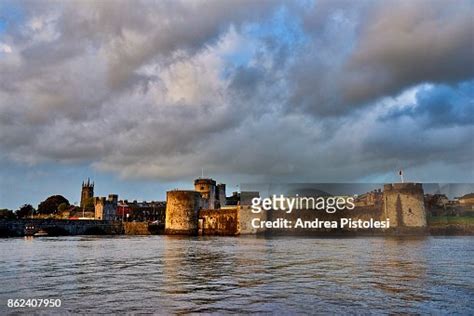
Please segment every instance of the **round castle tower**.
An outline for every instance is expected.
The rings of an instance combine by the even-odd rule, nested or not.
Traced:
[[[173,234],[192,235],[197,234],[198,224],[198,213],[201,206],[201,194],[195,191],[181,190],[175,190],[173,191],[168,191],[166,201],[166,209],[165,232],[167,234]]]
[[[421,183],[395,183],[393,184],[385,184],[383,194],[383,208],[385,216],[390,219],[390,227],[406,227],[421,228],[427,226],[426,213],[424,203],[424,191]]]

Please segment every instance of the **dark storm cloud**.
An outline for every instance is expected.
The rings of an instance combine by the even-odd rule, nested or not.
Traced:
[[[474,22],[472,18],[474,14],[474,6],[472,1],[455,1],[449,4],[444,0],[427,1],[396,1],[388,5],[380,3],[378,8],[368,14],[368,18],[362,27],[361,36],[351,57],[346,68],[353,75],[344,83],[345,99],[350,102],[363,102],[383,95],[396,93],[409,86],[423,82],[435,82],[450,83],[469,78],[474,75]]]
[[[289,101],[289,107],[307,111],[319,116],[336,115],[347,113],[357,107],[364,106],[383,96],[397,94],[407,88],[424,82],[449,83],[465,80],[474,76],[474,24],[473,20],[474,8],[472,1],[430,1],[404,1],[358,2],[354,4],[345,1],[323,2],[319,11],[317,6],[306,15],[306,30],[317,39],[309,42],[301,56],[301,61],[292,75],[294,91]]]
[[[425,127],[432,128],[446,127],[460,125],[474,125],[474,81],[459,83],[455,87],[444,85],[432,87],[426,87],[419,90],[416,94],[416,104],[408,107],[395,110],[383,119],[390,120],[404,116],[408,116],[423,124]]]
[[[237,92],[243,93],[242,97],[249,98],[255,93],[258,85],[262,82],[264,74],[262,70],[252,66],[250,67],[240,67],[236,70],[231,83],[231,88]]]
[[[423,2],[319,1],[315,3],[266,1],[216,1],[203,2],[181,1],[118,1],[18,2],[23,11],[22,18],[13,21],[0,38],[0,148],[6,160],[33,165],[48,162],[91,165],[98,170],[111,172],[125,178],[176,180],[195,176],[204,167],[208,174],[233,175],[245,179],[312,181],[345,181],[389,174],[401,166],[430,170],[433,164],[445,168],[431,173],[432,180],[448,179],[450,172],[464,168],[472,159],[472,81],[466,81],[473,76],[472,41],[472,3],[459,1],[455,7],[442,2]],[[459,173],[466,179],[474,178],[473,172]]]

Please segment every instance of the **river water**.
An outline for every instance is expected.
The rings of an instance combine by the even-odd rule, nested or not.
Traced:
[[[140,237],[85,237],[61,237],[0,239],[0,314],[63,313],[113,313],[136,312],[164,314],[173,313],[329,313],[441,313],[474,314],[474,237],[431,237],[411,239],[377,238],[325,239],[307,238],[187,237],[152,236]],[[61,308],[7,308],[7,299],[54,298],[61,299]]]

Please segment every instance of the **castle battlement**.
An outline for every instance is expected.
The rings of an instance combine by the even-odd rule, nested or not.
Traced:
[[[94,204],[94,205],[101,204],[103,205],[104,203],[105,205],[106,199],[105,197],[95,197],[93,198]]]
[[[199,178],[194,180],[194,185],[211,185],[216,186],[216,181],[210,178]]]
[[[102,220],[114,220],[116,217],[118,202],[118,195],[114,194],[110,194],[108,198],[104,197],[93,197],[94,206],[95,212],[95,219]]]
[[[423,193],[423,188],[421,183],[393,183],[391,184],[384,184],[384,192],[388,192],[392,191],[397,192],[408,192],[419,193]]]

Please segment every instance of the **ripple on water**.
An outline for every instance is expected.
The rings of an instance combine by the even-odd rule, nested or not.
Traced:
[[[92,237],[88,236],[33,239],[0,239],[0,283],[0,298],[3,303],[9,298],[48,297],[62,298],[62,311],[77,313],[120,313],[133,311],[167,313],[269,313],[284,313],[299,312],[306,313],[349,312],[430,313],[449,312],[473,315],[474,279],[474,245],[471,237],[444,238],[396,239],[372,238],[336,239],[287,238],[175,238],[164,236],[132,237]],[[4,303],[0,308],[0,314],[6,311]]]

